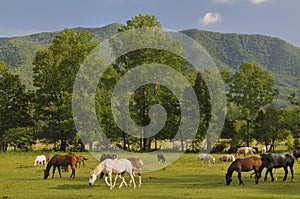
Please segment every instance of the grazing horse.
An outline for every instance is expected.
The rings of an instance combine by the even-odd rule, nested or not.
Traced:
[[[295,149],[294,151],[293,149],[293,154],[294,158],[298,161],[298,159],[300,156],[300,149]]]
[[[158,153],[157,155],[158,163],[165,163],[166,162],[166,158],[164,154],[162,153]]]
[[[127,185],[124,178],[124,173],[127,172],[130,176],[133,183],[135,189],[136,186],[133,174],[133,168],[131,162],[127,159],[113,159],[115,160],[109,159],[107,159],[103,161],[91,172],[89,180],[89,185],[93,185],[96,179],[97,179],[97,175],[101,174],[100,179],[104,175],[108,176],[108,177],[110,181],[109,184],[106,180],[106,183],[110,188],[111,191],[115,185],[116,181],[117,175],[115,179],[114,184],[112,184],[112,176],[113,172],[115,174],[121,174],[121,177],[122,181],[119,187],[120,189],[124,183],[126,187]]]
[[[223,155],[219,157],[219,160],[222,164],[222,169],[224,169],[224,163],[227,162],[231,162],[235,161],[235,159],[234,155],[230,154],[226,155]]]
[[[259,179],[261,176],[260,168],[262,164],[262,160],[259,158],[255,156],[252,156],[242,159],[239,158],[235,160],[235,161],[231,163],[226,174],[226,184],[228,185],[231,183],[232,179],[232,175],[234,171],[238,172],[239,185],[244,184],[241,178],[241,174],[244,170],[246,172],[254,170],[255,174],[255,183],[258,184]]]
[[[52,178],[54,178],[55,170],[57,168],[61,179],[61,172],[60,167],[68,167],[68,165],[70,165],[72,170],[72,174],[71,174],[70,178],[75,178],[75,165],[77,161],[76,155],[72,154],[61,155],[57,154],[50,159],[50,160],[47,165],[46,170],[44,170],[44,179],[46,179],[48,178],[51,167],[53,166],[53,169]]]
[[[102,162],[106,159],[116,159],[117,157],[117,155],[113,154],[102,154],[102,156],[100,158],[100,162]]]
[[[76,167],[77,169],[77,164],[79,168],[81,166],[81,162],[83,167],[84,167],[84,161],[87,160],[89,160],[83,156],[76,156],[77,160],[76,163]]]
[[[283,181],[285,181],[287,177],[288,171],[288,166],[290,169],[292,177],[292,181],[294,181],[293,164],[294,166],[294,158],[291,154],[287,153],[283,153],[281,154],[261,154],[262,166],[261,170],[264,168],[268,169],[267,170],[265,174],[264,181],[267,181],[267,177],[268,173],[270,173],[271,179],[271,181],[275,181],[274,180],[272,169],[275,168],[282,168],[283,166],[285,173],[285,177],[284,175]]]
[[[209,163],[207,164],[211,166],[211,162],[215,163],[215,158],[212,156],[208,154],[201,154],[197,157],[199,158],[201,162],[201,166],[203,166],[204,161],[206,161]]]
[[[141,175],[141,171],[144,164],[142,160],[140,158],[136,158],[132,157],[130,158],[125,158],[128,159],[131,163],[133,168],[133,172],[138,174],[139,184],[140,187],[142,183],[141,178],[142,178]],[[133,182],[130,180],[129,184],[130,184]]]
[[[245,155],[243,156],[245,157],[249,154],[253,155],[256,151],[256,150],[251,147],[241,147],[237,149],[236,154],[238,156],[241,154]]]
[[[39,166],[40,168],[43,164],[44,167],[46,164],[46,162],[47,160],[45,155],[39,155],[41,156],[36,156],[34,163],[34,166]]]

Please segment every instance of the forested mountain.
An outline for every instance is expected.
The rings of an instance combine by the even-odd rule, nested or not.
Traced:
[[[270,70],[275,80],[275,83],[280,92],[280,97],[276,101],[277,105],[284,106],[288,105],[287,97],[291,92],[296,92],[300,85],[297,80],[300,76],[300,49],[280,39],[272,37],[260,35],[230,34],[226,34],[193,29],[181,31],[185,34],[196,40],[205,48],[215,61],[220,70],[225,69],[237,69],[240,64],[244,61],[251,61],[261,66],[265,69]],[[32,65],[31,63],[35,54],[38,49],[45,48],[50,44],[57,32],[51,33],[40,33],[22,37],[4,38],[0,38],[0,61],[6,62],[8,68],[15,71],[17,73],[21,74],[22,79],[26,84],[28,88],[32,88]],[[116,34],[120,24],[112,24],[99,28],[87,28],[94,35],[96,39],[101,41],[109,36]],[[77,28],[80,29],[87,29],[85,28]]]

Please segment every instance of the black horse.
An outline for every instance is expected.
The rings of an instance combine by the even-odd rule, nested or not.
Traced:
[[[295,149],[294,151],[293,149],[293,154],[294,158],[298,161],[298,158],[300,158],[300,149]]]
[[[280,154],[261,154],[262,165],[260,171],[260,172],[265,168],[267,169],[264,180],[265,181],[267,180],[267,176],[269,172],[270,173],[271,179],[271,181],[275,181],[274,180],[272,169],[275,168],[282,168],[283,166],[285,173],[285,177],[284,175],[283,181],[285,181],[287,177],[288,171],[288,167],[290,168],[292,179],[293,182],[294,180],[294,171],[293,173],[294,158],[291,154],[287,153],[284,153]]]

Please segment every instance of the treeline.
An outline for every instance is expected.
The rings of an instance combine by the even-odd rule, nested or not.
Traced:
[[[103,73],[94,92],[88,90],[90,86],[83,84],[78,85],[79,96],[86,103],[94,93],[95,115],[105,135],[95,130],[92,114],[84,114],[94,111],[86,104],[81,104],[82,114],[79,118],[74,118],[74,100],[80,99],[72,99],[74,82],[79,78],[85,79],[85,84],[92,84],[92,77],[87,74],[97,74],[99,68],[94,68],[81,76],[77,76],[79,70],[87,56],[96,48],[100,48],[98,40],[90,31],[78,29],[67,29],[56,34],[46,48],[38,49],[32,59],[33,71],[32,77],[34,89],[26,89],[19,76],[7,69],[5,60],[1,62],[0,85],[0,130],[1,150],[6,151],[9,146],[19,149],[28,150],[38,140],[48,144],[53,144],[54,149],[64,151],[72,146],[74,150],[85,150],[85,144],[89,144],[91,151],[96,144],[100,147],[111,147],[111,143],[127,150],[149,151],[158,148],[157,142],[173,139],[180,126],[180,121],[186,119],[181,116],[180,100],[166,87],[157,83],[140,86],[131,96],[129,102],[129,114],[131,119],[140,126],[146,126],[152,122],[150,108],[155,104],[159,104],[164,107],[167,113],[166,123],[156,135],[146,136],[147,131],[135,136],[127,133],[128,118],[120,118],[121,125],[115,121],[113,114],[112,95],[115,87],[124,74],[138,66],[154,63],[170,66],[176,71],[185,77],[195,92],[197,98],[200,115],[198,123],[198,130],[193,140],[186,140],[190,136],[189,127],[172,141],[180,142],[180,150],[199,150],[205,139],[207,151],[213,148],[212,143],[206,133],[213,120],[218,120],[221,114],[212,113],[212,101],[208,87],[201,74],[179,55],[184,55],[181,44],[163,32],[160,22],[153,15],[139,15],[127,21],[127,25],[121,26],[117,25],[119,33],[142,28],[145,32],[149,31],[149,45],[154,39],[150,37],[154,32],[161,42],[175,51],[177,55],[164,50],[150,49],[139,49],[125,53],[118,57]],[[275,86],[273,77],[269,71],[246,59],[235,71],[227,70],[222,71],[223,80],[226,84],[227,102],[226,119],[220,138],[231,138],[231,145],[250,145],[254,139],[272,149],[276,141],[287,140],[291,149],[299,146],[298,140],[300,129],[300,120],[298,97],[296,92],[289,93],[289,101],[293,109],[280,109],[274,105],[274,99],[280,94]],[[110,38],[112,53],[126,47]],[[74,125],[81,122],[85,129],[79,129]],[[144,41],[136,37],[132,40],[137,44]],[[36,41],[41,41],[43,37],[34,36]],[[137,81],[144,77],[140,76],[133,81]],[[219,79],[211,79],[217,83]],[[121,113],[120,106],[116,106]],[[216,89],[214,92],[223,92]],[[182,90],[187,89],[182,85]],[[101,63],[106,61],[99,59]]]

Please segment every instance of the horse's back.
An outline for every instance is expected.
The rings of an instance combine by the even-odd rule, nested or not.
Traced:
[[[250,171],[254,169],[258,170],[257,169],[262,165],[262,163],[261,159],[255,156],[249,156],[251,157],[244,158],[242,159],[238,158],[233,162],[236,162],[238,168],[242,170],[243,171]]]

